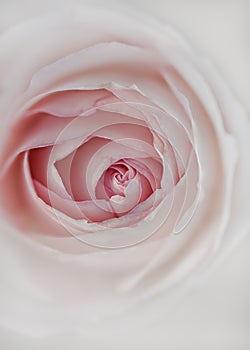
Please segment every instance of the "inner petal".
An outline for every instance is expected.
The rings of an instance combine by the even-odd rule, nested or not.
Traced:
[[[104,189],[109,198],[115,195],[125,196],[125,189],[129,182],[129,181],[135,177],[136,173],[135,169],[128,165],[122,160],[119,162],[117,162],[110,166],[102,177],[101,182],[104,187]]]

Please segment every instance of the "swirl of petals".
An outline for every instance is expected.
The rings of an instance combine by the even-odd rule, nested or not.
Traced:
[[[33,75],[29,86],[16,106],[11,131],[19,135],[4,148],[2,180],[6,184],[3,193],[6,211],[15,210],[15,224],[24,232],[37,232],[52,237],[66,237],[70,234],[89,245],[106,248],[119,248],[136,244],[148,238],[160,237],[182,232],[193,217],[205,193],[215,189],[214,181],[202,169],[209,167],[212,178],[218,168],[221,174],[227,173],[231,174],[234,163],[235,146],[231,136],[225,133],[220,112],[208,87],[200,75],[192,66],[192,55],[184,43],[170,31],[166,49],[160,49],[150,30],[145,29],[144,42],[123,40],[122,34],[110,43],[108,34],[101,43],[94,40],[84,47],[42,67]],[[225,194],[230,192],[232,177],[228,177],[222,189],[218,189],[218,197],[222,205],[227,202]],[[222,149],[231,149],[232,163],[224,160]],[[107,27],[107,34],[117,25],[116,21]],[[175,47],[175,42],[181,43],[181,50]],[[202,139],[205,134],[207,143],[205,148]],[[222,226],[227,218],[222,216]],[[16,182],[17,172],[20,176]],[[184,55],[189,63],[183,60]],[[157,215],[157,225],[154,219]]]
[[[41,146],[26,150],[30,169],[30,179],[39,198],[50,212],[56,213],[55,218],[60,220],[64,227],[70,226],[70,232],[85,242],[96,246],[119,247],[138,243],[153,234],[158,228],[138,231],[138,223],[154,209],[164,196],[168,199],[169,211],[171,210],[174,193],[174,187],[185,173],[185,166],[188,165],[190,153],[183,154],[184,144],[191,145],[189,137],[184,138],[186,130],[172,117],[153,105],[145,105],[145,98],[139,104],[138,91],[130,90],[136,93],[136,103],[127,101],[107,103],[84,112],[78,111],[69,115],[78,115],[63,128],[53,145]],[[53,105],[48,108],[48,100],[52,97],[48,95],[40,100],[34,107],[30,108],[30,113],[44,113],[53,115]],[[124,232],[123,221],[119,222],[118,218],[125,214],[128,221],[136,225],[138,234],[134,235],[134,230],[129,234],[124,235],[125,241],[117,233]],[[100,237],[92,233],[90,237],[83,234],[83,226],[88,234],[91,230],[101,231],[102,235],[100,245]],[[165,211],[159,226],[163,224],[168,216],[167,207]],[[179,146],[173,138],[176,133],[184,137],[175,138],[182,141]],[[78,98],[84,101],[86,91],[82,91]],[[104,227],[109,238],[105,242]],[[57,117],[61,116],[59,106],[57,110]],[[139,209],[139,203],[144,203],[140,213]],[[170,131],[169,138],[163,127]],[[122,176],[127,177],[127,181],[123,181]],[[74,106],[78,106],[75,100],[74,94]],[[113,228],[111,236],[109,227]],[[64,91],[64,97],[69,93]],[[92,95],[98,91],[91,91]],[[64,114],[63,118],[69,118]]]

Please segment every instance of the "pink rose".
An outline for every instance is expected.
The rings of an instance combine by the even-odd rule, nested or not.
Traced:
[[[170,27],[145,18],[137,18],[104,10],[80,8],[74,11],[32,20],[4,33],[1,38],[1,100],[0,105],[2,118],[1,137],[1,191],[2,227],[27,255],[25,266],[25,281],[32,281],[35,287],[30,301],[26,293],[21,303],[30,306],[30,312],[23,327],[40,329],[41,325],[35,314],[50,315],[49,329],[67,328],[75,319],[85,325],[121,312],[133,303],[154,298],[197,274],[212,261],[222,241],[231,243],[235,236],[249,230],[249,167],[248,156],[250,127],[246,115],[209,64],[205,60],[195,56],[184,40]],[[8,324],[15,322],[19,327],[21,320],[14,314],[20,295],[30,287],[22,284],[13,289],[11,281],[14,275],[4,284],[3,293],[12,293],[12,304],[3,309],[1,318]],[[62,322],[59,315],[67,309],[73,310],[77,305],[77,314]],[[44,303],[44,309],[39,308],[40,303]]]

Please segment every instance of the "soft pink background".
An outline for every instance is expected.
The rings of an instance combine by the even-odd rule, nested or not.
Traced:
[[[168,319],[159,319],[155,325],[147,330],[135,329],[134,333],[127,334],[125,329],[98,337],[86,337],[78,332],[45,338],[34,338],[7,330],[0,329],[0,343],[5,350],[18,349],[49,349],[68,349],[72,350],[83,349],[133,349],[186,350],[246,350],[250,349],[250,253],[250,235],[242,241],[223,260],[197,287],[184,298],[179,306]],[[104,6],[110,4],[114,7],[129,5],[136,10],[152,14],[173,24],[183,32],[197,51],[210,57],[240,100],[250,112],[250,52],[249,37],[250,15],[250,2],[246,0],[138,0],[97,0],[92,2]],[[59,6],[69,6],[73,0],[0,0],[0,30],[35,14],[54,10]],[[79,0],[74,2],[84,2]]]

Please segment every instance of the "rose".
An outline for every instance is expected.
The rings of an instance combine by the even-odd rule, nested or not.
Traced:
[[[112,43],[106,43],[106,37],[101,44],[94,36],[93,41],[82,45],[88,46],[80,52],[72,54],[68,65],[68,57],[44,68],[33,77],[31,87],[27,91],[23,101],[15,109],[19,109],[14,126],[14,132],[22,133],[21,138],[11,143],[10,150],[6,151],[4,161],[3,180],[6,184],[3,196],[7,213],[14,206],[17,210],[15,217],[17,225],[26,231],[40,231],[44,234],[63,234],[68,231],[88,243],[118,247],[139,242],[158,230],[161,235],[173,231],[186,211],[186,222],[192,216],[199,194],[199,175],[198,156],[194,151],[193,127],[185,101],[177,102],[184,98],[175,89],[171,80],[179,77],[167,77],[165,52],[162,56],[145,47],[135,47],[135,43],[122,43],[123,37]],[[19,188],[26,198],[28,191],[22,190],[26,186],[35,188],[29,199],[24,199],[22,193],[9,196],[10,192],[16,187],[16,172],[20,174]],[[99,71],[101,78],[87,77],[92,69]],[[73,74],[84,74],[81,81],[71,82]],[[120,70],[109,65],[120,65],[126,70],[126,77],[120,74]],[[145,74],[152,62],[159,67],[159,71],[155,69]],[[104,55],[102,62],[92,63],[98,54]],[[117,32],[116,23],[113,16],[111,31]],[[46,136],[46,129],[51,128],[51,135]],[[154,215],[157,207],[157,220],[151,220]],[[160,89],[164,77],[166,88]],[[60,86],[57,81],[65,76]],[[95,173],[95,168],[98,164],[102,165]],[[174,36],[173,40],[175,46],[178,39]],[[113,73],[115,82],[109,80]],[[135,80],[138,86],[130,86]],[[52,226],[55,220],[59,227]],[[101,232],[96,237],[92,232]],[[160,90],[156,98],[155,90]],[[155,98],[163,100],[154,102]],[[152,35],[150,30],[146,35]],[[69,166],[69,172],[64,168]],[[166,107],[164,100],[168,100]]]
[[[4,203],[5,215],[12,226],[22,230],[56,248],[73,252],[94,251],[94,255],[81,256],[81,273],[86,277],[91,271],[98,275],[98,280],[88,277],[88,286],[78,281],[79,275],[73,278],[69,294],[79,299],[83,288],[86,296],[83,304],[84,316],[88,311],[91,295],[95,294],[95,304],[100,290],[102,297],[113,295],[117,298],[125,294],[127,300],[133,300],[141,289],[147,297],[181,281],[202,261],[204,266],[211,257],[210,250],[215,247],[229,227],[235,232],[235,227],[246,228],[249,222],[245,212],[247,199],[242,191],[249,188],[248,173],[241,170],[246,158],[248,125],[243,112],[217,78],[211,78],[214,73],[202,62],[195,58],[186,45],[169,27],[160,36],[158,24],[147,25],[139,24],[122,16],[115,17],[107,12],[105,31],[94,24],[99,14],[91,13],[89,24],[84,17],[73,15],[69,22],[68,16],[56,21],[56,30],[61,31],[60,22],[69,37],[64,38],[64,46],[54,46],[54,40],[58,40],[58,36],[52,37],[38,53],[31,38],[33,52],[30,57],[26,56],[22,66],[20,60],[17,65],[4,58],[12,56],[7,49],[3,56],[4,70],[3,81],[5,93],[2,104],[2,114],[6,116],[3,130],[7,137],[3,141],[2,199]],[[97,107],[114,114],[114,107],[129,119],[129,133],[125,140],[136,134],[133,143],[126,144],[126,162],[116,158],[103,172],[109,182],[112,170],[116,177],[128,176],[135,181],[138,195],[132,209],[138,209],[139,220],[125,211],[114,210],[119,218],[111,223],[103,222],[96,224],[96,216],[88,224],[97,234],[89,235],[69,220],[72,214],[64,215],[61,201],[51,193],[45,197],[46,191],[41,191],[38,182],[45,181],[45,190],[53,187],[53,165],[62,149],[56,146],[69,142],[84,118],[91,124],[95,112],[91,102],[105,96],[105,105]],[[84,43],[84,38],[75,35],[87,24],[92,28],[92,34],[97,43],[104,41],[115,33],[115,39],[119,44],[95,45],[98,55],[111,52],[121,55],[108,57],[108,62],[124,62],[116,77],[114,66],[106,77],[100,73],[107,71],[103,57],[93,55],[97,62],[87,59],[94,67],[91,77],[84,75],[82,63],[77,68],[75,58],[83,59],[93,48],[93,42]],[[58,220],[57,225],[58,234],[69,232],[92,246],[118,247],[137,243],[156,231],[150,239],[138,246],[117,251],[93,250],[72,237],[53,237],[52,220]],[[145,146],[151,162],[159,166],[154,173],[145,163],[148,179],[153,179],[148,196],[151,201],[147,211],[138,203],[147,203],[142,194],[144,187],[140,170],[143,163]],[[79,174],[75,170],[82,142],[82,130],[79,134],[75,134],[76,143],[71,151],[76,150],[75,157],[71,157],[68,168],[76,179]],[[52,264],[58,272],[62,268],[57,265],[62,257],[67,260],[67,270],[76,271],[77,261],[72,255],[59,254]],[[65,278],[64,274],[55,285],[45,285],[45,291],[55,291]],[[128,20],[131,25],[131,32],[121,36],[120,30]],[[45,111],[49,114],[48,118],[40,116],[41,125],[34,122],[36,113]],[[82,212],[78,202],[71,201],[77,214],[86,215],[86,207]],[[8,89],[17,73],[15,69],[21,74],[14,89]],[[102,203],[92,196],[91,201],[97,209],[103,210]],[[48,126],[51,127],[52,145],[47,156],[48,147]],[[46,31],[55,28],[54,17],[47,21]],[[235,126],[231,110],[236,110],[240,120]],[[55,122],[56,134],[52,128],[53,113],[60,113]],[[116,146],[124,145],[124,139],[115,135]],[[130,58],[136,70],[129,76],[131,68],[127,66]],[[206,83],[199,73],[211,72]],[[99,75],[94,79],[102,79],[101,84],[91,79],[97,70]],[[123,187],[124,198],[128,197],[129,185]],[[64,99],[74,100],[73,109],[66,110],[70,104]],[[161,185],[163,196],[156,199],[157,190]],[[24,181],[31,173],[29,187],[24,187]],[[8,137],[13,130],[18,131],[18,138]],[[242,207],[241,218],[234,208],[235,205]],[[45,209],[44,217],[50,222],[43,225],[41,218]],[[115,137],[110,123],[106,132],[112,131],[110,138]],[[117,131],[119,136],[121,125],[116,117]],[[182,235],[174,235],[170,233],[183,229]],[[29,151],[29,160],[27,150],[43,147],[47,149]],[[5,36],[4,40],[9,40],[14,30]],[[134,26],[138,26],[137,39],[134,35]],[[37,160],[43,161],[41,169],[36,165]],[[40,46],[43,32],[36,39]],[[27,199],[31,194],[33,202],[30,206]],[[86,110],[81,111],[83,96]],[[78,193],[70,182],[70,191]],[[34,205],[38,205],[38,214],[34,213]],[[87,44],[91,49],[80,52]],[[70,69],[77,81],[68,75]],[[16,101],[11,109],[8,101]],[[161,141],[165,148],[165,153],[160,149]],[[151,132],[155,142],[149,141]],[[121,83],[122,77],[126,82],[125,87]],[[78,81],[82,73],[84,77],[83,81]],[[218,173],[223,182],[218,183]],[[64,294],[63,298],[69,303],[68,297]],[[119,229],[114,227],[119,220]],[[17,187],[17,176],[21,182]],[[110,77],[117,83],[111,84]],[[63,101],[57,102],[63,94]],[[29,60],[36,65],[32,68]],[[135,78],[138,86],[133,86]],[[21,170],[26,166],[26,174]],[[109,305],[106,300],[101,305]],[[75,90],[84,89],[84,93]],[[129,236],[128,227],[132,229]],[[69,116],[75,119],[66,120]],[[48,236],[44,236],[46,228]],[[126,56],[124,61],[124,47]]]

